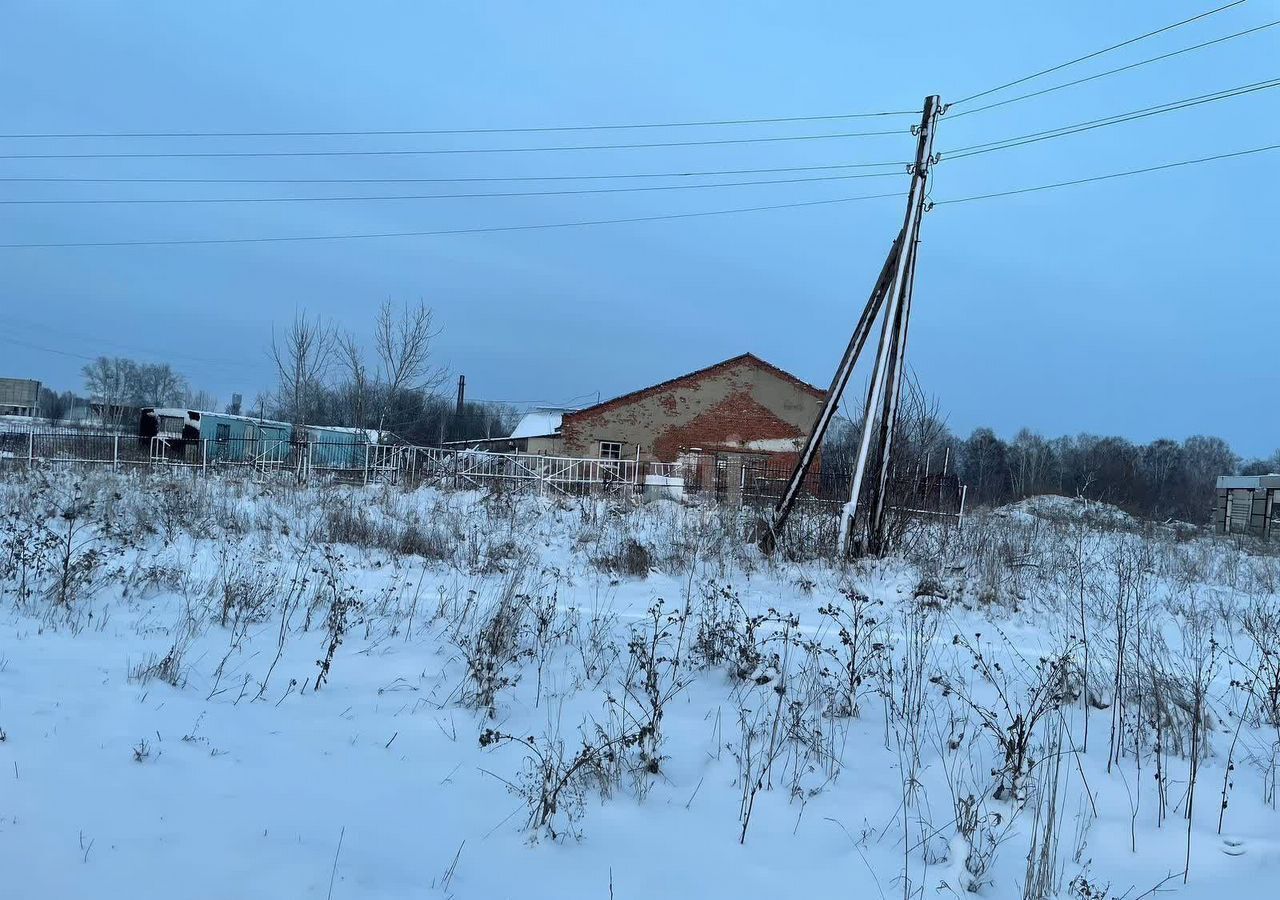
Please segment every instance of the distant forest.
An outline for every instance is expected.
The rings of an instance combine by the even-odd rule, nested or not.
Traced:
[[[1004,440],[987,427],[976,428],[966,439],[954,435],[947,426],[937,399],[927,396],[914,379],[906,385],[901,416],[894,440],[894,455],[899,473],[953,471],[968,488],[967,500],[970,505],[997,505],[1041,494],[1057,494],[1107,502],[1138,516],[1159,520],[1174,519],[1200,524],[1209,520],[1217,476],[1225,474],[1262,474],[1280,471],[1280,448],[1269,458],[1243,461],[1223,438],[1198,434],[1181,441],[1163,438],[1139,445],[1122,437],[1085,434],[1048,438],[1028,429],[1020,430],[1012,440]],[[828,437],[824,452],[824,467],[852,466],[859,425],[846,421]]]

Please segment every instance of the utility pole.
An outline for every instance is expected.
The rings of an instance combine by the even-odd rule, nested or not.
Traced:
[[[850,530],[856,516],[877,409],[883,400],[879,446],[880,475],[872,496],[873,519],[870,530],[868,549],[879,553],[883,548],[883,516],[893,429],[898,409],[908,320],[904,312],[909,312],[921,221],[924,210],[924,199],[932,157],[936,121],[941,111],[940,96],[932,95],[926,98],[920,125],[915,129],[918,141],[903,229],[903,245],[896,261],[894,278],[895,290],[887,308],[866,405],[849,499],[841,513],[838,550],[843,553],[848,547]],[[893,381],[885,396],[886,380]]]
[[[905,353],[919,237],[920,224],[917,220],[915,240],[911,249],[905,280],[901,287],[902,297],[892,331],[887,391],[884,395],[879,428],[879,473],[871,499],[867,549],[870,554],[880,556],[887,548],[885,531],[887,502],[890,489],[891,465],[891,453],[901,401],[901,393],[905,360]]]
[[[461,425],[464,407],[465,397],[465,375],[460,374],[458,382],[457,395],[455,410],[455,415],[452,430],[454,439],[459,439],[462,427]]]
[[[888,302],[861,431],[850,499],[841,512],[839,547],[842,553],[848,546],[849,531],[857,511],[877,407],[883,405],[879,435],[881,470],[875,493],[877,514],[875,532],[882,537],[884,497],[887,488],[889,451],[899,403],[912,285],[926,185],[932,158],[935,123],[942,110],[939,96],[926,97],[920,124],[912,129],[918,140],[915,162],[910,168],[912,180],[903,227],[896,238],[834,376],[824,402],[784,492],[777,503],[763,538],[765,549],[771,551],[803,487],[806,476],[817,457],[831,421],[838,410],[844,390],[880,312]]]
[[[826,399],[810,432],[791,477],[776,505],[768,532],[764,535],[766,552],[771,552],[793,506],[804,485],[804,480],[818,454],[830,424],[839,410],[841,397],[887,295],[893,287],[892,279],[902,242],[901,234],[894,241],[870,296],[858,321],[826,395]]]

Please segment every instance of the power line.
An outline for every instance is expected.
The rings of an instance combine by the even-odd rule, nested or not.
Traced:
[[[965,97],[949,105],[955,106],[988,95],[1093,58],[1208,17],[1243,4],[1247,0],[1234,0],[1224,5],[1132,38],[1005,83]]]
[[[0,313],[6,329],[18,328],[37,333],[46,332],[83,344],[103,344],[115,347],[130,353],[154,358],[161,362],[175,362],[215,373],[222,377],[244,374],[247,365],[226,360],[190,355],[178,357],[151,349],[100,337],[92,337],[58,326],[26,320],[8,313]],[[97,356],[90,357],[65,351],[49,351],[62,353],[95,360]],[[50,350],[41,346],[28,344],[34,349]]]
[[[900,172],[831,175],[805,178],[719,183],[704,183],[611,188],[571,189],[541,191],[362,196],[260,197],[202,198],[118,198],[62,199],[0,199],[0,205],[92,205],[115,204],[196,204],[263,203],[402,201],[526,197],[622,193],[811,183],[874,177],[902,177]]]
[[[434,136],[488,134],[544,133],[561,132],[727,126],[855,119],[900,116],[919,116],[919,110],[902,110],[819,115],[666,122],[655,123],[603,124],[458,129],[335,130],[315,131],[191,131],[35,133],[16,133],[0,134],[0,139],[71,139],[94,138],[291,137],[376,136]]]
[[[1180,55],[1248,35],[1280,25],[1280,20],[1275,20],[1265,24],[1132,63],[1044,89],[949,115],[947,120],[953,120],[965,116],[1051,93]]]
[[[33,350],[87,361],[94,362],[102,355],[93,356],[46,346],[6,336],[0,334],[0,341]],[[243,391],[252,389],[245,385],[235,384],[227,387],[235,387]],[[215,373],[215,377],[222,378],[226,376]],[[181,363],[182,359],[177,361]]]
[[[69,357],[92,361],[97,358],[92,356],[56,349],[35,344],[2,335],[0,335],[0,341],[27,348]]]
[[[514,182],[676,178],[817,171],[882,167],[899,167],[909,165],[905,160],[896,162],[841,164],[727,170],[680,171],[651,173],[627,173],[572,175],[451,177],[428,178],[140,178],[96,177],[0,177],[0,183],[134,183],[157,184],[345,184]],[[879,173],[868,177],[895,173]]]
[[[1106,117],[986,143],[973,145],[945,153],[944,157],[953,161],[984,153],[1001,150],[1123,123],[1243,95],[1280,86],[1280,77],[1270,80],[1237,87]]]
[[[203,239],[169,239],[83,242],[17,243],[0,244],[0,249],[34,249],[142,246],[206,245],[298,242],[401,237],[421,237],[552,229],[683,219],[835,204],[902,196],[901,191],[879,194],[697,212],[594,220],[422,231],[270,237]]]
[[[1280,150],[1280,143],[1267,146],[1187,160],[1079,179],[1011,190],[936,201],[934,205],[954,204],[1035,192],[1063,187],[1090,183],[1187,166],[1271,151]]]
[[[532,176],[496,176],[417,178],[188,178],[52,177],[28,176],[0,177],[0,183],[133,183],[166,184],[353,184],[509,182],[595,180],[665,178],[740,175],[906,166],[906,161],[897,162],[840,164],[728,170],[676,171],[670,172]]]
[[[904,128],[893,130],[830,133],[824,134],[641,143],[555,146],[544,147],[454,148],[378,150],[261,151],[150,152],[112,153],[30,154],[0,154],[2,160],[56,159],[141,159],[164,158],[239,158],[389,156],[403,156],[584,151],[732,145],[842,139],[909,134]]]

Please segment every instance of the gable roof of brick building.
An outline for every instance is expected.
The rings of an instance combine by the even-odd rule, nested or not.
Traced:
[[[746,364],[772,375],[819,399],[825,398],[826,392],[771,364],[752,353],[747,352],[688,373],[633,391],[626,393],[579,410],[565,413],[566,419],[626,404],[685,382],[696,381],[706,376],[715,374],[741,364]]]

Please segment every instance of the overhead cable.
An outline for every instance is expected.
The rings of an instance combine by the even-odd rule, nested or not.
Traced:
[[[230,131],[178,131],[1,133],[0,139],[84,139],[285,137],[394,136],[430,136],[535,133],[728,126],[838,120],[919,115],[919,110],[882,111],[817,115],[687,121],[544,126],[436,129],[330,130]]]
[[[270,203],[409,201],[531,197],[604,194],[757,186],[802,184],[875,177],[903,177],[901,172],[872,173],[831,175],[791,179],[780,179],[749,181],[663,185],[649,185],[633,187],[568,189],[531,191],[394,195],[278,197],[168,198],[83,198],[61,199],[0,199],[0,205],[74,205],[235,204]]]
[[[1154,63],[1268,29],[1280,24],[1280,20],[1273,21],[1248,29],[1149,58],[1040,90],[947,115],[947,121],[1044,95]]]
[[[1145,108],[1056,128],[960,148],[952,151],[943,151],[941,157],[953,161],[976,155],[1056,138],[1180,110],[1273,88],[1280,87],[1280,77],[1265,81],[1259,82]]]
[[[888,130],[801,135],[616,144],[573,145],[538,147],[445,148],[376,150],[241,151],[141,152],[0,154],[1,160],[78,159],[278,158],[378,156],[383,157],[505,153],[567,152],[758,144],[859,138],[908,134],[908,128]]]
[[[979,92],[967,96],[953,102],[951,106],[959,105],[1057,71],[1166,32],[1244,4],[1247,0],[1234,0],[1229,3],[1185,19],[1058,64]]]
[[[1216,161],[1272,151],[1280,150],[1280,143],[1260,147],[1135,169],[1078,179],[1003,191],[935,201],[934,206],[963,203],[1030,193],[1070,186],[1080,185]]]
[[[174,239],[62,242],[2,243],[0,249],[41,249],[107,247],[203,245],[303,242],[406,237],[420,237],[527,231],[685,219],[837,204],[904,196],[903,191],[879,194],[685,213],[561,222],[417,231],[288,236],[202,239]]]
[[[906,161],[862,164],[856,163],[725,170],[683,170],[663,172],[632,172],[601,174],[451,177],[329,178],[238,178],[128,177],[0,176],[0,183],[123,183],[168,184],[380,184],[403,183],[476,183],[678,178],[765,174],[906,166]],[[880,177],[887,173],[876,173],[865,177]]]

